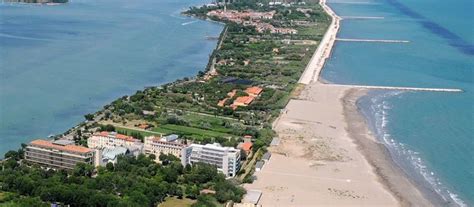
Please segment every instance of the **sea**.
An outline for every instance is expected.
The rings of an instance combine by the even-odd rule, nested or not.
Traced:
[[[194,5],[201,5],[209,1],[202,0],[71,0],[66,4],[51,6],[34,4],[0,3],[0,159],[6,151],[19,149],[21,143],[27,143],[33,139],[44,138],[61,133],[83,121],[85,114],[95,112],[119,97],[131,94],[148,86],[155,86],[181,78],[195,76],[199,71],[204,70],[212,51],[216,46],[217,40],[208,40],[219,35],[223,28],[220,24],[200,20],[180,15],[182,11]]]
[[[363,39],[405,40],[409,43],[349,42],[337,41],[332,54],[322,72],[322,78],[332,83],[385,86],[454,88],[463,89],[463,93],[434,92],[372,91],[357,102],[358,107],[369,123],[369,127],[381,142],[388,148],[393,159],[426,195],[439,206],[474,206],[474,46],[474,1],[468,0],[445,1],[441,0],[329,0],[328,5],[340,16],[344,18],[341,22],[341,27],[338,38]],[[363,19],[353,17],[372,17]]]

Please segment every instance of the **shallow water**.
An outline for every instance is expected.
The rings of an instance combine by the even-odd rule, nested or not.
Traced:
[[[0,158],[7,150],[19,148],[20,144],[36,138],[42,138],[63,132],[83,120],[83,115],[96,111],[118,97],[132,93],[145,87],[172,81],[178,78],[194,76],[200,70],[204,70],[210,54],[217,42],[206,40],[206,36],[218,36],[222,29],[222,25],[181,16],[180,11],[192,5],[203,4],[205,0],[183,0],[179,1],[165,0],[140,0],[136,1],[120,0],[74,0],[67,4],[58,6],[45,6],[26,4],[0,4]]]
[[[444,201],[444,205],[474,206],[474,167],[473,156],[474,141],[472,135],[474,131],[474,78],[473,74],[474,64],[474,31],[471,23],[474,18],[474,2],[469,0],[450,1],[432,0],[407,1],[388,0],[384,1],[368,1],[374,4],[354,4],[328,3],[339,16],[379,16],[385,19],[363,20],[343,20],[339,38],[387,39],[407,40],[411,43],[387,44],[383,43],[337,42],[331,58],[323,69],[323,78],[334,83],[400,86],[458,88],[464,89],[464,93],[401,92],[394,91],[373,92],[359,101],[359,105],[375,133],[388,147],[396,161],[408,174],[414,178],[424,191]]]

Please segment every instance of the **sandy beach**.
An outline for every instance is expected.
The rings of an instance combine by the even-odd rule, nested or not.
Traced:
[[[404,175],[400,169],[395,166],[384,146],[372,136],[363,118],[357,109],[355,103],[358,98],[367,92],[363,89],[355,89],[338,85],[311,83],[305,89],[298,98],[290,101],[285,110],[275,124],[275,128],[281,140],[279,145],[270,147],[269,151],[273,153],[270,161],[266,163],[262,170],[255,173],[257,179],[254,183],[246,185],[246,189],[259,190],[263,193],[259,203],[263,206],[426,206],[432,206]]]
[[[255,173],[256,179],[253,183],[244,185],[247,190],[259,190],[263,192],[258,204],[264,207],[269,206],[433,206],[394,163],[385,147],[375,139],[368,128],[364,119],[357,109],[356,101],[367,92],[367,89],[341,85],[324,84],[318,80],[326,59],[330,56],[339,28],[339,17],[327,6],[324,0],[319,3],[333,19],[331,24],[301,78],[299,82],[306,85],[300,96],[292,98],[280,116],[273,125],[281,144],[267,148],[273,155],[260,171]]]

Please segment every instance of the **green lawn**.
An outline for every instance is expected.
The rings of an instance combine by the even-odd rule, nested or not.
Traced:
[[[184,126],[170,124],[166,124],[160,126],[153,129],[153,131],[158,132],[170,131],[173,133],[188,135],[196,138],[200,138],[219,137],[217,136],[224,137],[229,137],[233,135],[231,135],[226,133],[218,132],[210,130],[206,130],[192,127]]]
[[[146,131],[134,130],[129,128],[117,127],[119,126],[114,126],[116,130],[117,131],[124,132],[128,134],[135,133],[139,133],[145,137],[145,136],[160,135],[160,133],[167,134],[172,133],[172,131]]]
[[[229,133],[233,130],[229,128],[225,128],[225,127],[221,125],[225,122],[232,123],[236,123],[236,121],[230,120],[225,120],[221,118],[217,117],[207,116],[196,114],[189,113],[181,117],[190,122],[191,126],[196,127],[197,127],[202,123],[207,123],[211,125],[212,131],[224,133]]]
[[[157,206],[160,207],[188,207],[192,205],[192,204],[196,202],[195,200],[187,199],[188,198],[179,199],[175,197],[170,197],[166,199],[165,202],[162,203]]]

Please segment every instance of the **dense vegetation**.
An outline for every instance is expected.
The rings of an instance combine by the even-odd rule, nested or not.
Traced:
[[[97,169],[97,175],[93,177],[94,167],[86,164],[78,164],[72,172],[50,170],[46,171],[36,166],[28,166],[20,164],[20,155],[12,151],[6,154],[7,161],[2,163],[0,175],[0,191],[10,192],[0,197],[0,203],[31,206],[47,206],[49,202],[68,204],[72,206],[155,206],[169,196],[175,196],[179,198],[185,197],[199,200],[195,205],[212,200],[223,202],[231,200],[239,202],[245,191],[230,180],[226,180],[223,174],[217,172],[216,167],[205,164],[199,164],[183,167],[176,157],[166,155],[160,156],[161,164],[156,164],[151,158],[141,155],[137,157],[120,157],[115,165],[111,163]],[[211,198],[199,198],[201,189],[210,189],[217,192]]]
[[[133,95],[120,98],[108,105],[101,111],[95,114],[86,115],[86,119],[93,122],[89,126],[85,126],[86,131],[92,131],[101,125],[111,124],[115,126],[121,131],[141,137],[148,135],[152,132],[167,134],[174,133],[194,142],[205,143],[219,141],[227,146],[236,146],[243,135],[251,135],[256,139],[268,144],[272,137],[261,136],[260,130],[271,130],[270,124],[273,119],[277,117],[288,101],[297,84],[299,78],[329,23],[329,18],[315,2],[308,2],[303,5],[296,4],[290,7],[281,6],[269,7],[252,0],[243,0],[228,5],[228,9],[240,10],[251,9],[258,11],[276,11],[275,15],[273,20],[264,20],[278,26],[298,29],[298,34],[281,34],[257,33],[253,27],[226,21],[226,27],[220,38],[222,44],[214,51],[207,70],[214,68],[218,74],[208,78],[204,72],[200,72],[196,78],[187,78],[157,87],[150,87],[137,92]],[[217,106],[218,101],[226,97],[231,90],[236,89],[238,94],[244,94],[245,88],[256,85],[264,88],[264,92],[249,107],[240,107],[235,110],[228,107],[221,107]],[[209,10],[222,9],[222,7],[192,7],[186,14],[204,18]],[[135,126],[139,123],[146,123],[154,126],[148,132],[137,131]],[[236,98],[226,100],[227,106]],[[84,143],[79,136],[77,142]]]
[[[271,123],[278,115],[298,86],[297,82],[306,65],[329,24],[329,18],[322,11],[317,3],[308,1],[304,4],[294,4],[290,7],[280,6],[267,6],[268,1],[241,0],[228,5],[228,9],[240,10],[251,9],[257,11],[277,11],[273,19],[264,21],[275,26],[298,29],[298,34],[282,34],[258,33],[253,26],[246,26],[226,21],[226,26],[219,39],[220,43],[212,55],[206,71],[214,70],[218,73],[211,76],[204,72],[199,72],[197,77],[187,78],[157,87],[151,87],[141,90],[130,96],[124,96],[107,105],[99,112],[85,115],[86,121],[66,132],[64,136],[72,137],[77,144],[86,145],[86,139],[95,131],[114,131],[141,139],[145,136],[164,134],[178,134],[183,139],[202,144],[214,142],[218,142],[225,146],[236,146],[245,135],[250,135],[254,143],[251,153],[244,164],[236,180],[227,180],[212,166],[201,164],[183,167],[174,156],[161,155],[162,164],[153,163],[152,159],[141,154],[138,158],[128,157],[121,157],[115,165],[109,164],[94,171],[92,166],[80,164],[72,172],[47,170],[28,165],[22,159],[23,150],[11,151],[4,156],[8,159],[1,163],[0,182],[0,204],[8,206],[48,206],[52,201],[79,206],[155,206],[170,197],[194,199],[192,206],[214,206],[220,202],[232,200],[238,202],[242,197],[244,190],[238,186],[241,181],[252,182],[253,164],[269,144],[275,133],[271,127]],[[246,107],[239,107],[235,110],[217,105],[218,101],[227,97],[227,93],[235,89],[237,96],[245,95],[244,89],[251,86],[258,86],[264,89],[262,94]],[[185,14],[205,18],[208,11],[221,7],[193,7]],[[201,195],[201,189],[215,190],[215,194]],[[227,106],[236,98],[231,98],[226,101]],[[139,126],[146,124],[145,129]]]

